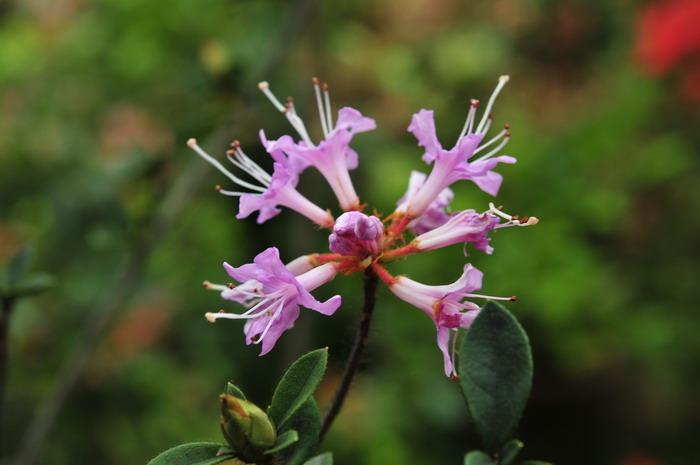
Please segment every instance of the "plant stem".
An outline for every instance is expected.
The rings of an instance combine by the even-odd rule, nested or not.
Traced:
[[[15,300],[15,297],[2,297],[0,300],[0,438],[3,438],[5,389],[7,381],[9,352],[8,348],[9,344],[8,342],[10,319]],[[4,443],[0,445],[0,459],[3,459],[5,455]]]
[[[367,268],[364,275],[364,303],[360,317],[360,322],[356,338],[340,384],[332,401],[323,419],[320,431],[319,440],[320,444],[340,410],[351,385],[354,376],[358,370],[362,355],[368,341],[371,320],[376,301],[376,291],[378,283],[378,277],[375,271],[371,268]]]

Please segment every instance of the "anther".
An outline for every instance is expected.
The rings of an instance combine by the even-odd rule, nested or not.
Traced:
[[[510,129],[510,125],[508,124],[504,124],[503,128],[507,131]]]
[[[269,83],[266,81],[261,81],[263,82],[259,82],[258,85],[259,89],[263,91],[269,88]]]
[[[234,289],[236,286],[232,283],[227,283],[227,287],[230,289]]]
[[[516,301],[518,299],[517,296],[514,295],[510,297],[510,301]]]
[[[324,92],[328,92],[329,88],[328,84],[324,82],[322,85],[322,91]]]
[[[318,85],[319,83],[319,82],[318,78],[314,76],[313,78],[312,76],[312,82],[314,85]]]
[[[222,186],[218,185],[216,185],[215,188],[216,191],[218,192],[222,190]]]
[[[214,323],[216,320],[216,316],[214,313],[208,312],[206,314],[205,312],[205,317],[209,322]]]
[[[191,138],[187,141],[187,145],[192,148],[197,145],[197,142],[195,138]]]

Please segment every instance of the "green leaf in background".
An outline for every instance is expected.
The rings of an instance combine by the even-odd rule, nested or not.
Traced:
[[[333,457],[331,452],[328,452],[321,454],[314,457],[305,462],[304,465],[333,465]]]
[[[279,455],[285,465],[301,465],[315,453],[318,447],[318,442],[320,430],[320,417],[316,402],[310,396],[290,418],[285,425],[284,432],[280,431],[280,435],[289,430],[296,430],[299,435],[299,441],[281,451]]]
[[[18,297],[24,297],[34,295],[43,292],[47,290],[55,285],[55,280],[54,276],[44,273],[35,273],[21,280],[10,289],[11,295]]]
[[[242,390],[230,382],[228,382],[225,388],[225,394],[233,396],[243,400],[248,400],[242,391]]]
[[[217,452],[221,449],[222,445],[218,443],[208,443],[202,442],[200,443],[193,443],[183,444],[170,449],[160,454],[149,462],[148,465],[212,465],[220,463],[233,458],[231,455],[216,456]]]
[[[522,442],[516,439],[512,439],[505,444],[502,448],[499,455],[499,465],[509,465],[515,459],[522,449],[524,445]]]
[[[32,249],[28,246],[24,246],[16,255],[12,257],[8,265],[7,278],[7,284],[11,287],[17,283],[27,267],[32,254]]]
[[[494,463],[489,456],[485,453],[481,451],[470,451],[465,457],[464,461],[464,465],[494,465]]]
[[[327,362],[327,348],[311,351],[300,358],[286,371],[274,392],[268,414],[272,418],[278,429],[287,422],[290,418],[315,391],[319,384],[325,371]]]
[[[478,315],[469,329],[460,351],[459,362],[460,384],[480,436],[486,448],[490,450],[496,449],[506,441],[516,428],[529,394],[532,380],[532,358],[527,336],[517,320],[502,306],[494,302],[488,302]]]
[[[296,430],[289,430],[284,433],[278,436],[276,441],[274,445],[269,449],[264,452],[265,455],[271,454],[279,451],[285,448],[290,446],[299,440],[299,436]]]

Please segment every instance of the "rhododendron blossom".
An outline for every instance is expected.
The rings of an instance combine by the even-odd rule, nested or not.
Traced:
[[[461,277],[449,285],[431,285],[420,283],[402,275],[393,275],[386,267],[409,255],[460,244],[491,254],[490,236],[493,230],[514,226],[531,226],[539,221],[534,217],[520,217],[507,214],[492,203],[481,214],[472,209],[453,212],[449,208],[455,194],[449,187],[459,180],[470,180],[489,195],[496,195],[504,178],[494,170],[499,163],[512,164],[516,158],[500,154],[511,136],[508,126],[486,141],[486,137],[493,119],[492,108],[498,95],[509,80],[502,75],[481,117],[477,117],[479,101],[471,99],[465,125],[453,148],[446,151],[437,139],[433,111],[421,110],[412,116],[408,129],[417,139],[423,150],[422,160],[433,166],[429,174],[412,171],[406,192],[391,215],[366,214],[349,174],[359,163],[358,154],[348,146],[355,134],[375,129],[375,121],[348,107],[340,109],[334,123],[327,86],[313,80],[323,139],[314,144],[291,98],[283,104],[271,91],[266,81],[258,87],[287,119],[300,139],[285,135],[270,140],[262,129],[259,134],[262,145],[273,161],[273,173],[268,173],[243,152],[236,141],[226,155],[230,162],[248,176],[249,180],[238,177],[201,149],[193,138],[188,144],[201,156],[247,192],[218,189],[223,194],[240,197],[238,219],[258,211],[258,223],[278,215],[281,206],[296,211],[329,232],[329,252],[304,255],[284,266],[276,248],[272,247],[257,255],[253,263],[235,267],[224,262],[224,268],[238,284],[221,285],[205,282],[205,288],[220,291],[223,299],[243,305],[247,310],[242,313],[206,313],[207,319],[245,319],[246,344],[262,344],[261,355],[270,351],[283,332],[292,327],[302,307],[327,315],[333,314],[340,306],[340,295],[321,303],[309,293],[340,274],[360,272],[386,283],[396,296],[426,313],[436,326],[438,347],[443,354],[445,375],[455,376],[454,343],[458,328],[468,328],[481,307],[471,299],[514,300],[514,297],[495,297],[473,293],[482,287],[483,274],[469,263],[465,265]],[[308,168],[314,168],[325,178],[343,210],[336,218],[331,211],[314,204],[298,191],[299,175]]]

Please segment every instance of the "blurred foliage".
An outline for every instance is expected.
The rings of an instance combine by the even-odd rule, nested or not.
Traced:
[[[233,199],[216,195],[213,186],[227,180],[210,168],[203,184],[196,174],[203,163],[184,144],[196,136],[211,153],[223,153],[227,139],[239,138],[249,155],[267,162],[256,135],[260,127],[272,138],[291,130],[255,87],[255,79],[268,79],[278,95],[294,95],[297,109],[313,121],[315,111],[309,79],[316,75],[330,83],[334,107],[350,105],[376,120],[380,129],[354,138],[361,162],[353,177],[362,200],[386,215],[402,195],[411,169],[426,170],[412,136],[405,132],[412,113],[422,108],[435,109],[438,133],[446,145],[460,132],[470,97],[486,99],[501,73],[513,77],[495,107],[495,124],[510,123],[514,137],[507,149],[519,163],[499,169],[506,177],[497,201],[508,211],[540,217],[537,228],[501,230],[493,236],[494,256],[473,253],[472,263],[485,272],[484,293],[520,296],[510,308],[527,329],[534,351],[534,389],[521,426],[524,459],[536,457],[563,464],[700,463],[697,353],[700,211],[698,106],[679,93],[673,76],[645,78],[631,58],[635,15],[644,6],[637,2],[396,0],[346,2],[219,0],[157,2],[153,0],[9,0],[0,7],[0,198],[0,262],[7,262],[28,241],[36,245],[35,269],[56,276],[56,288],[18,304],[11,327],[10,360],[2,443],[3,456],[12,456],[39,403],[53,388],[90,317],[101,307],[125,264],[138,254],[145,270],[137,291],[128,294],[62,411],[39,461],[45,463],[145,463],[158,452],[184,442],[218,440],[218,389],[234,378],[254,402],[269,400],[275,381],[292,360],[311,349],[330,346],[329,370],[317,396],[321,409],[330,400],[351,344],[361,301],[360,278],[340,277],[318,291],[319,299],[342,292],[345,305],[332,319],[307,311],[271,354],[258,359],[256,347],[246,347],[238,322],[207,323],[202,314],[230,304],[200,287],[202,281],[226,282],[221,263],[244,264],[267,246],[278,245],[284,260],[327,248],[326,235],[287,211],[260,227],[252,220],[236,221]],[[421,313],[382,290],[367,363],[325,445],[339,464],[460,463],[468,440],[463,405],[456,383],[445,378],[432,324]],[[394,264],[390,270],[434,285],[453,281],[465,262],[459,245]],[[175,202],[184,209],[154,245],[144,246],[171,186],[188,177],[194,186]],[[469,183],[457,184],[454,208],[485,209],[489,198]],[[313,172],[302,176],[302,190],[326,208],[331,192]]]

